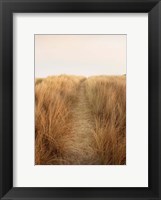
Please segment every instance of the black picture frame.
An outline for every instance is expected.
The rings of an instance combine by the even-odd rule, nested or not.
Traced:
[[[161,47],[161,4],[160,0],[87,0],[89,1],[81,0],[76,1],[72,0],[0,0],[0,195],[1,199],[69,199],[86,199],[90,198],[101,199],[142,199],[161,199],[161,118]],[[133,188],[17,188],[13,187],[13,157],[12,153],[13,143],[13,90],[13,28],[13,13],[38,13],[61,12],[102,13],[110,12],[111,13],[148,13],[148,77],[148,135],[149,139],[148,148],[149,157],[148,170],[149,168],[148,179],[149,187],[141,188],[137,187]]]

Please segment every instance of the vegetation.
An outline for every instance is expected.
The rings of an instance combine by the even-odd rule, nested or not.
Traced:
[[[86,83],[86,92],[87,98],[91,107],[91,110],[94,122],[93,133],[93,148],[96,152],[99,159],[99,164],[124,164],[126,161],[126,84],[125,77],[122,76],[118,77],[110,77],[100,76],[98,77],[93,77],[88,79]]]
[[[98,76],[86,78],[85,77],[61,75],[59,76],[54,76],[43,79],[37,79],[35,82],[35,163],[38,165],[42,165],[81,164],[90,164],[115,165],[126,164],[126,76]]]

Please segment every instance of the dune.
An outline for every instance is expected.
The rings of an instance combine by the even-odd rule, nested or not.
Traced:
[[[35,164],[38,165],[122,165],[126,164],[126,76],[96,76],[90,77],[63,75],[58,76],[53,76],[42,79],[36,79],[35,82]]]

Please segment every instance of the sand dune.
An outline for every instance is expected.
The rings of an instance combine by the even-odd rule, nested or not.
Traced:
[[[35,117],[35,163],[38,165],[59,165],[63,164],[86,165],[115,165],[126,164],[126,76],[99,76],[86,78],[84,77],[60,75],[36,80],[35,83],[35,106],[36,110]]]

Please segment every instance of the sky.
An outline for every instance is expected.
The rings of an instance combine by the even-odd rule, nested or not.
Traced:
[[[126,74],[126,35],[35,35],[35,77],[38,78],[50,76],[63,74],[76,75],[90,76],[95,75],[121,75]]]

